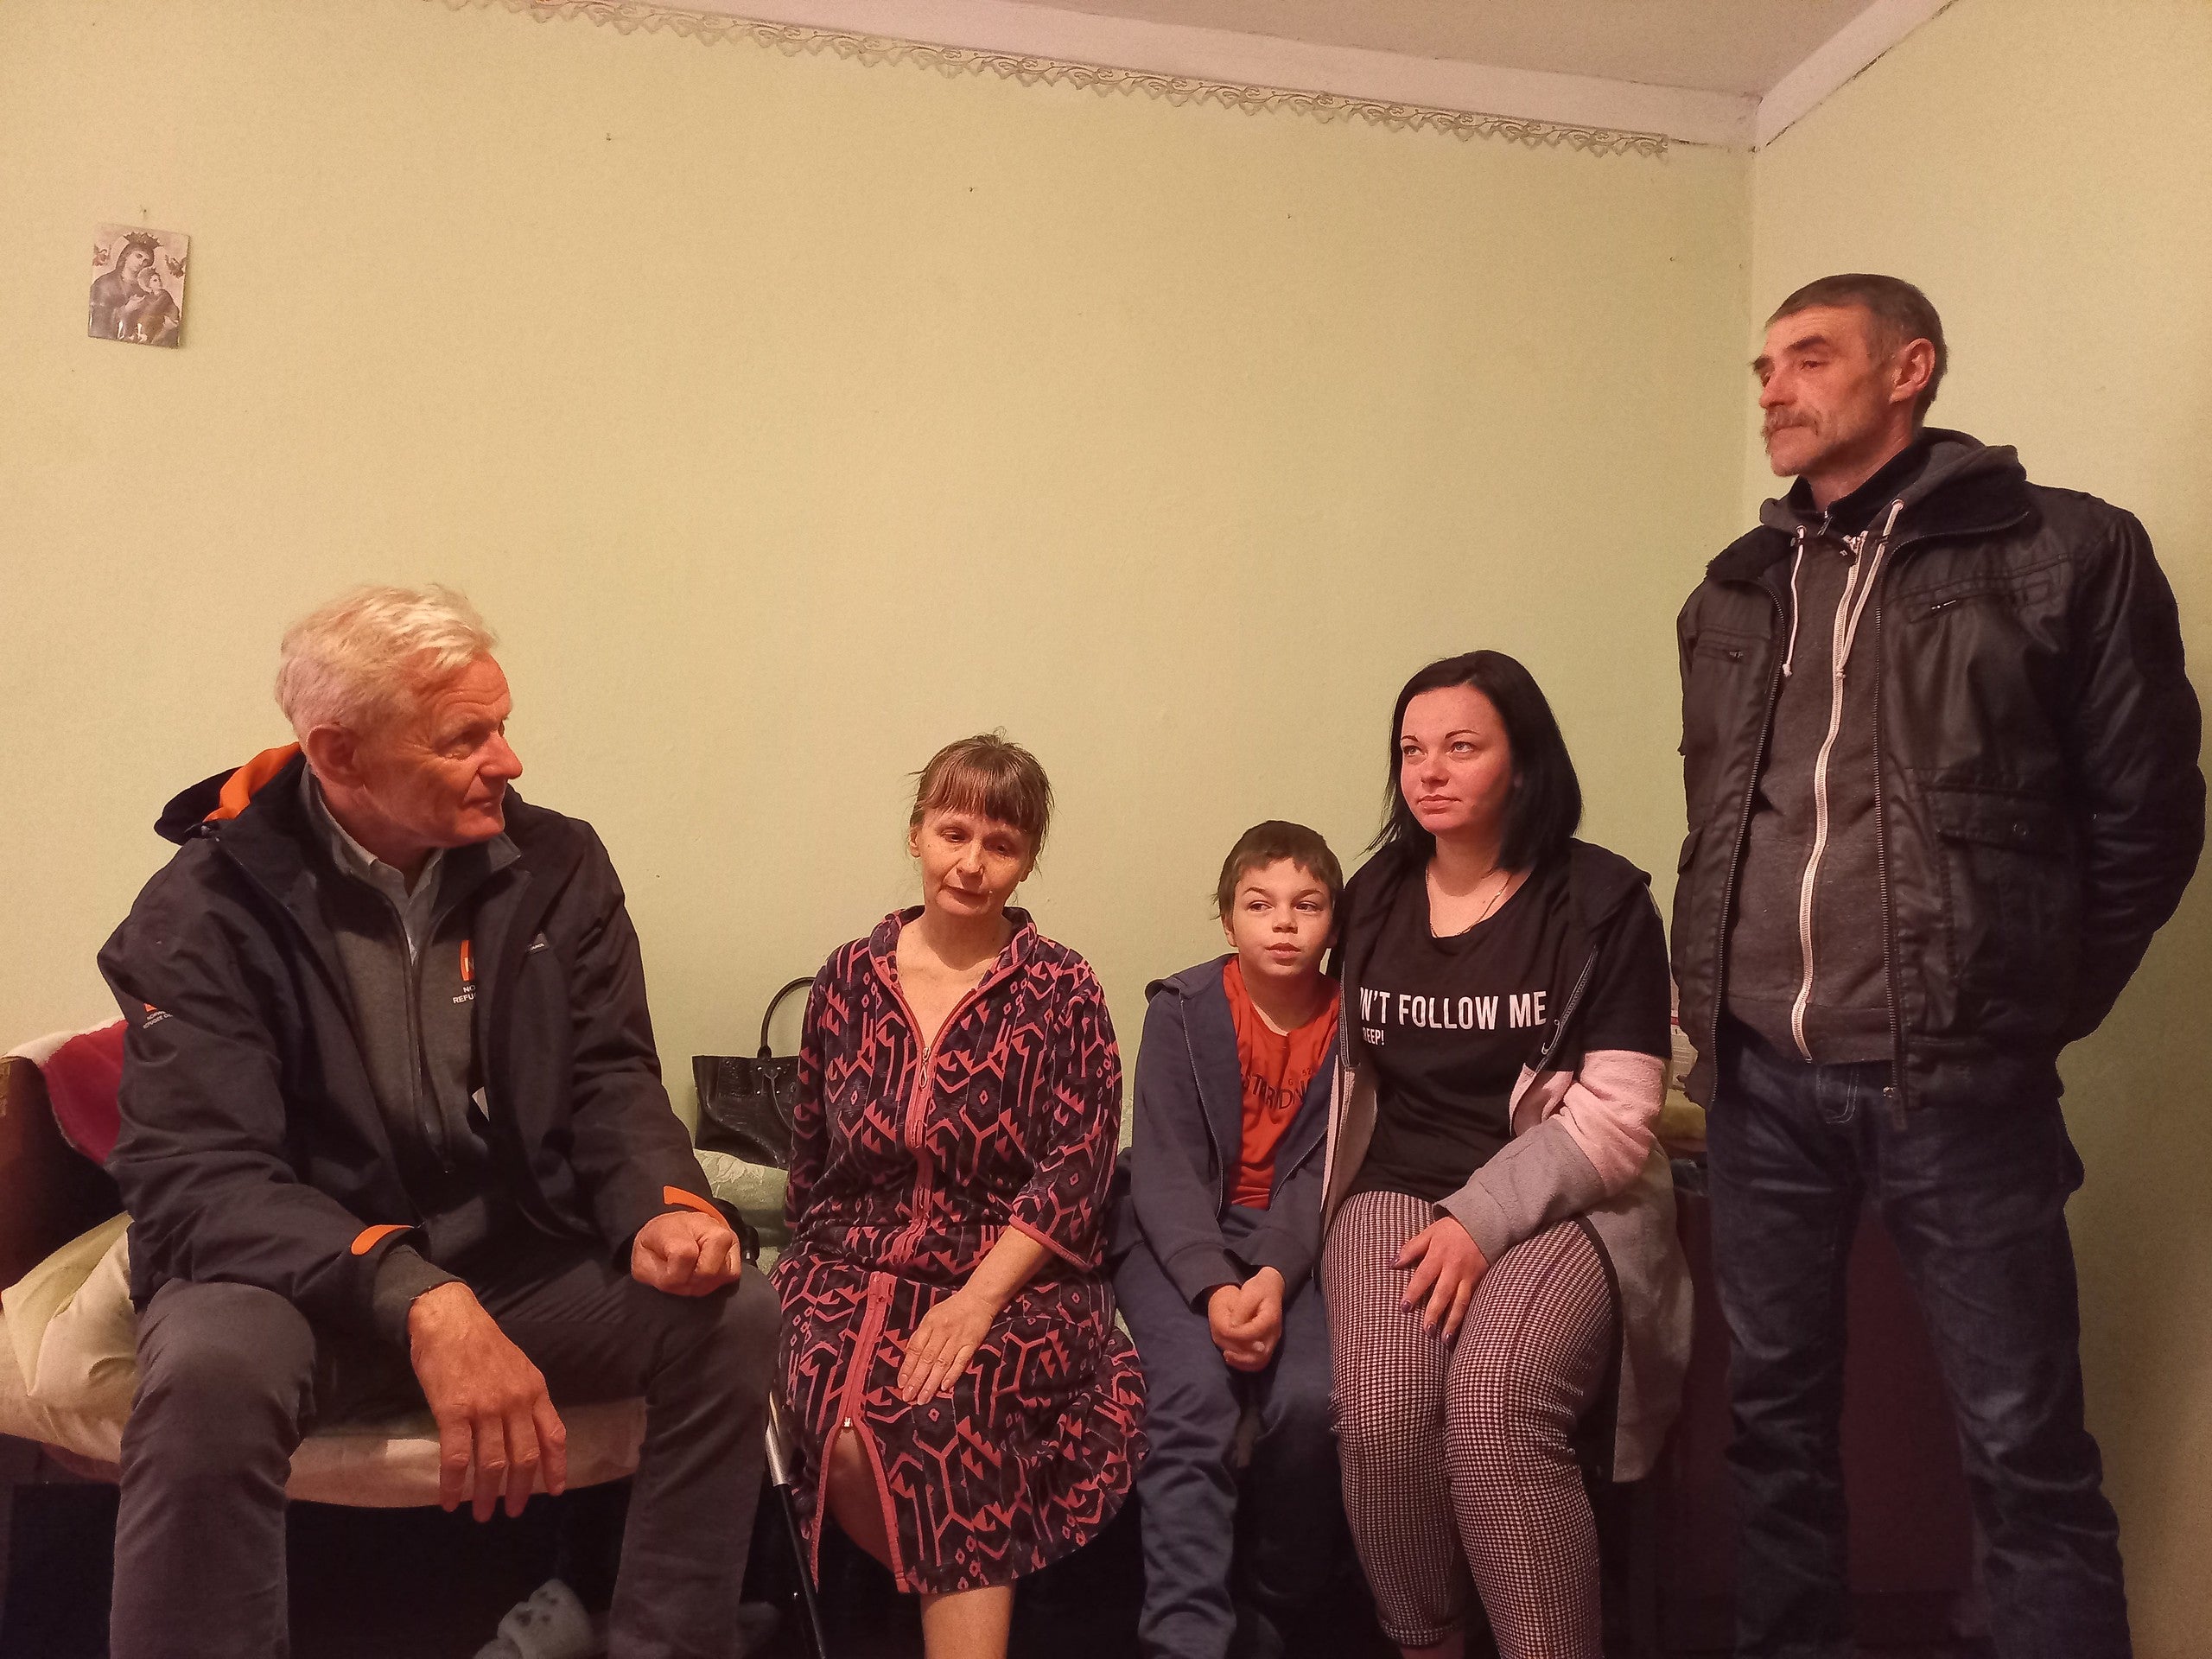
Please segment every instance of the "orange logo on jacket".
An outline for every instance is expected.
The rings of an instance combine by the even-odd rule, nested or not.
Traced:
[[[459,945],[459,970],[461,990],[450,999],[456,1005],[472,1002],[475,994],[472,942],[464,938]]]

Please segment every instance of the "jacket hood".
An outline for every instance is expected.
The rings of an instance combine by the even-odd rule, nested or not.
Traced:
[[[2013,524],[2033,510],[2024,472],[2012,446],[1986,446],[1964,432],[1929,428],[1923,435],[1930,451],[1927,465],[1894,499],[1898,540],[1991,531]],[[1801,512],[1786,493],[1762,503],[1759,524],[1722,551],[1706,569],[1708,578],[1749,581],[1783,556],[1798,531],[1818,529],[1821,516]]]
[[[273,805],[280,810],[302,799],[300,780],[308,766],[297,743],[264,751],[238,767],[214,774],[182,790],[166,804],[155,826],[157,834],[180,846],[197,836],[213,834],[254,807],[254,818],[245,829],[255,832]],[[506,828],[501,838],[518,845],[540,842],[565,821],[559,814],[531,806],[510,786],[505,794]],[[235,845],[262,840],[257,832],[241,835]]]
[[[1170,976],[1149,982],[1144,990],[1147,1001],[1163,993],[1170,993],[1186,1000],[1221,985],[1224,969],[1230,953],[1224,953]]]
[[[1577,840],[1569,842],[1570,893],[1585,928],[1593,936],[1611,924],[1623,909],[1649,893],[1649,876],[1629,860],[1600,846]]]
[[[236,818],[258,793],[289,772],[295,774],[305,766],[299,744],[295,743],[264,751],[242,766],[216,773],[185,789],[168,802],[155,826],[156,834],[180,845],[207,825]]]

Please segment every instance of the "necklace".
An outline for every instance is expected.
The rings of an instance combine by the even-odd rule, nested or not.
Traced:
[[[1507,890],[1511,885],[1511,877],[1509,873],[1505,880],[1501,883],[1478,918],[1474,926],[1486,920],[1502,900]],[[1492,874],[1497,873],[1497,867],[1493,866]]]
[[[1487,920],[1501,902],[1513,883],[1512,874],[1507,873],[1505,880],[1501,883],[1478,916],[1464,928],[1457,931],[1462,932],[1470,931]],[[1501,865],[1494,863],[1470,888],[1470,896],[1484,884],[1500,873]],[[1431,887],[1432,903],[1435,895],[1435,877],[1433,867],[1426,874],[1426,879]]]

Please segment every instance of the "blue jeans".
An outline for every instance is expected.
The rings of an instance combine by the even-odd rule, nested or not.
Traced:
[[[2084,1422],[2075,1271],[2063,1207],[2082,1176],[2055,1096],[1892,1113],[1886,1063],[1805,1065],[1731,1021],[1724,1022],[1708,1147],[1715,1278],[1731,1339],[1732,1469],[1743,1514],[1737,1577],[1738,1655],[1761,1659],[1846,1659],[1852,1653],[1840,1438],[1847,1263],[1861,1205],[1871,1199],[1896,1246],[1924,1316],[1956,1422],[1978,1526],[1993,1638],[2001,1659],[2123,1659],[2130,1651],[2116,1516],[2101,1491],[2101,1458]]]
[[[1332,1369],[1319,1288],[1312,1276],[1287,1300],[1278,1350],[1268,1366],[1255,1374],[1231,1370],[1212,1342],[1207,1317],[1185,1302],[1145,1243],[1138,1242],[1116,1270],[1116,1293],[1146,1372],[1147,1456],[1136,1474],[1146,1575],[1138,1637],[1141,1653],[1169,1659],[1218,1659],[1229,1650],[1238,1620],[1231,1588],[1232,1554],[1241,1554],[1252,1612],[1278,1630],[1330,1586],[1349,1548],[1342,1516],[1338,1458],[1329,1414]],[[1241,1497],[1231,1460],[1240,1421],[1248,1405],[1257,1413],[1257,1433]],[[1232,1249],[1264,1213],[1231,1206],[1223,1215],[1223,1231]]]

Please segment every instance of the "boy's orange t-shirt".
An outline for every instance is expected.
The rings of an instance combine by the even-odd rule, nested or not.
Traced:
[[[1337,1033],[1340,992],[1332,985],[1327,1007],[1310,1021],[1289,1033],[1274,1033],[1260,1015],[1245,987],[1240,960],[1232,956],[1224,968],[1224,982],[1236,1034],[1243,1085],[1241,1144],[1229,1202],[1240,1206],[1265,1210],[1270,1199],[1277,1148],[1316,1072],[1325,1064]]]

